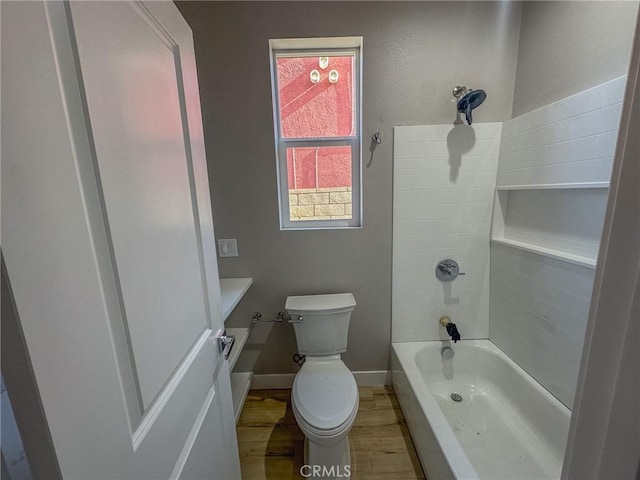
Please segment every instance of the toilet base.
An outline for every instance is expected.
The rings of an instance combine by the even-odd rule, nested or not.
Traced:
[[[316,443],[305,437],[304,459],[306,468],[302,472],[306,478],[330,480],[347,479],[351,477],[351,468],[350,447],[347,435],[345,437],[330,445]]]

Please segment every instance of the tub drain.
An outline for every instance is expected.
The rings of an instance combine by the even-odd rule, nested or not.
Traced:
[[[451,393],[450,397],[453,401],[457,402],[461,402],[463,398],[462,397],[462,396],[457,393]]]

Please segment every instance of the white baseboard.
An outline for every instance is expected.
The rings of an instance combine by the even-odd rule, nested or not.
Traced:
[[[251,384],[251,389],[255,389],[259,390],[264,389],[278,389],[291,388],[296,374],[291,373],[289,374],[254,374]]]
[[[358,386],[371,386],[390,385],[392,384],[391,377],[391,371],[387,370],[382,370],[380,371],[367,371],[353,372],[356,382]]]
[[[296,374],[290,373],[288,374],[254,374],[251,384],[251,389],[276,389],[291,388]],[[356,382],[358,386],[366,386],[391,385],[391,372],[387,370],[379,371],[367,371],[353,372]]]

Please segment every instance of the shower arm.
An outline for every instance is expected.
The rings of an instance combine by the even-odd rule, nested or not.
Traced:
[[[457,86],[453,88],[452,92],[453,96],[457,99],[459,99],[468,93],[472,91],[471,89],[467,89],[467,87],[463,86]]]

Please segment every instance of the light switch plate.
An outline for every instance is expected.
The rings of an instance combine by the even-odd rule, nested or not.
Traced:
[[[219,257],[238,257],[237,242],[235,238],[233,239],[218,239],[218,251]]]

